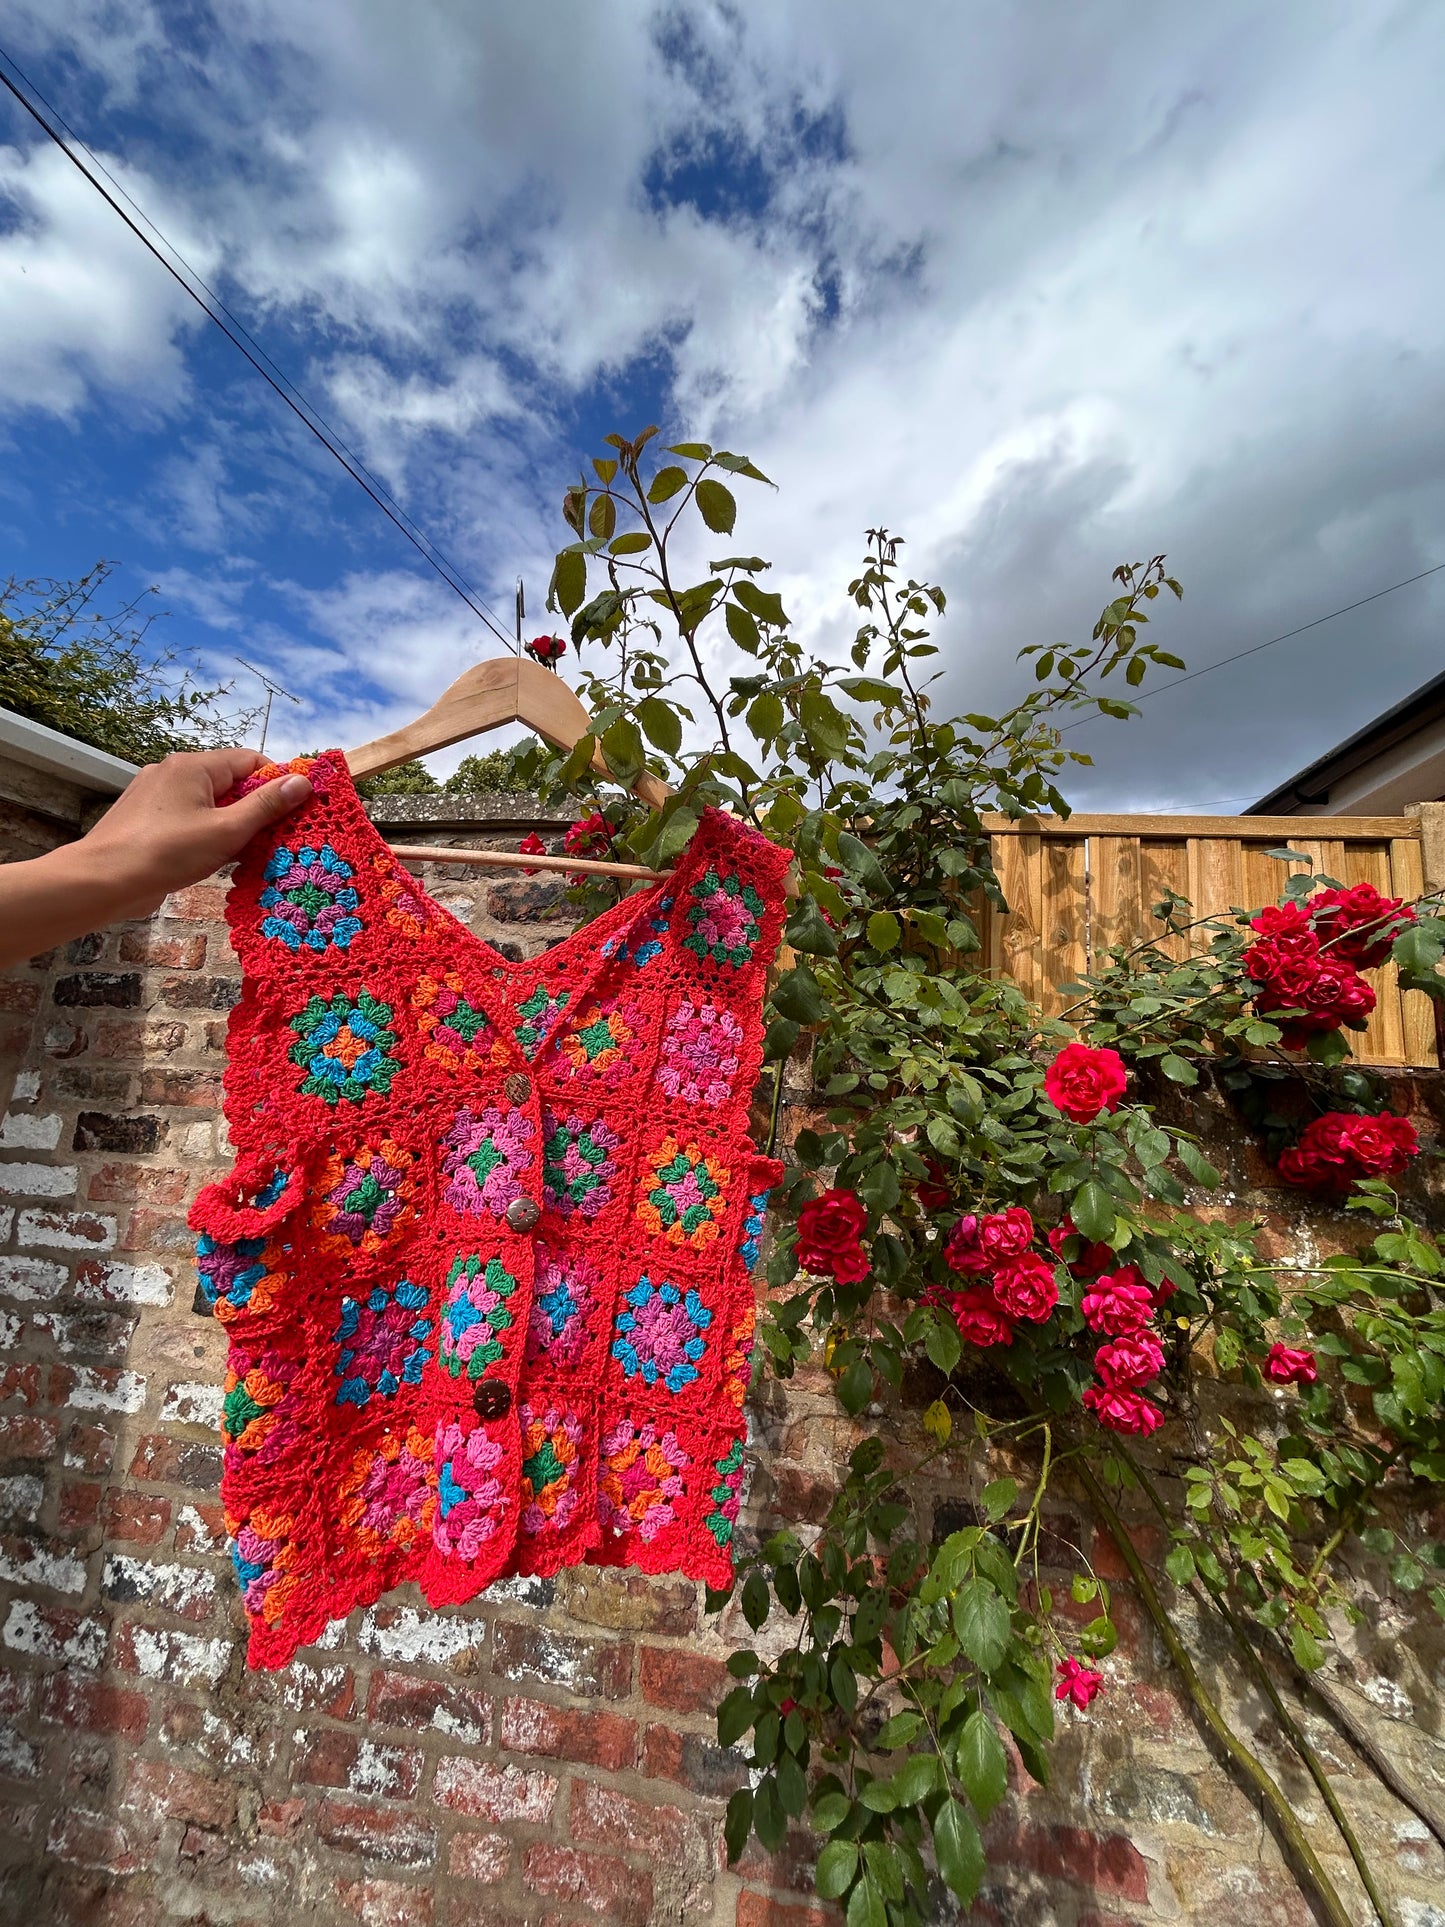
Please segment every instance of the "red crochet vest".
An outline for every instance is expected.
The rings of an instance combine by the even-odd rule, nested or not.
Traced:
[[[765,974],[779,942],[787,854],[725,814],[710,810],[674,873],[528,962],[509,963],[432,901],[390,854],[360,806],[340,753],[305,762],[315,800],[246,850],[227,908],[245,983],[229,1027],[226,1114],[238,1156],[232,1175],[202,1192],[191,1211],[201,1289],[229,1331],[222,1496],[251,1631],[249,1662],[279,1667],[334,1619],[411,1579],[434,1605],[468,1600],[501,1575],[542,1574],[585,1561],[729,1582],[755,1309],[751,1278],[767,1195],[781,1168],[755,1151],[746,1124],[760,1061]]]

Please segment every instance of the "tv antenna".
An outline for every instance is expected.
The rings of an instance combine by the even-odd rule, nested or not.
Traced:
[[[264,672],[244,659],[238,657],[232,659],[258,678],[266,692],[266,698],[258,750],[264,752],[274,697],[279,694],[297,706],[301,706],[301,699],[272,679]]]
[[[522,630],[526,612],[524,584],[523,579],[519,576],[517,580],[515,600],[515,625],[516,639],[520,649],[522,638]]]

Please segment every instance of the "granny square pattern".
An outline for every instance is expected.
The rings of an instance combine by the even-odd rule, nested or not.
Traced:
[[[469,1600],[504,1579],[593,1563],[728,1584],[747,1479],[746,1410],[756,1313],[753,1279],[777,1165],[749,1141],[749,1108],[762,1065],[762,999],[782,928],[787,853],[724,812],[709,811],[667,880],[629,895],[537,956],[511,961],[455,921],[387,849],[361,807],[341,754],[297,760],[314,787],[310,803],[250,845],[237,867],[227,909],[244,983],[228,1029],[226,1113],[237,1162],[192,1207],[201,1298],[225,1325],[229,1354],[221,1401],[222,1501],[254,1667],[283,1667],[333,1621],[407,1583],[437,1607]]]

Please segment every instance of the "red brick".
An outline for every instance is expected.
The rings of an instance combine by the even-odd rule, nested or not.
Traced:
[[[449,1757],[438,1761],[433,1796],[438,1805],[498,1824],[546,1825],[557,1801],[558,1780],[549,1773],[463,1757]]]
[[[63,1463],[69,1468],[90,1473],[106,1472],[112,1464],[116,1442],[115,1435],[103,1426],[76,1423],[72,1426],[67,1438]]]
[[[651,1875],[611,1856],[583,1853],[546,1842],[537,1842],[527,1849],[524,1865],[526,1885],[535,1894],[576,1902],[588,1911],[622,1927],[644,1927],[651,1912],[653,1892]]]
[[[1091,1568],[1101,1578],[1111,1583],[1128,1581],[1129,1570],[1111,1535],[1102,1529],[1095,1532],[1090,1552]],[[1129,1528],[1129,1537],[1148,1570],[1158,1570],[1170,1541],[1160,1528],[1146,1524]]]
[[[7,972],[0,980],[0,1010],[10,1012],[33,1013],[39,1009],[41,986],[40,982],[20,981]]]
[[[698,1587],[691,1582],[669,1581],[614,1569],[581,1568],[559,1576],[558,1601],[571,1621],[622,1631],[650,1632],[665,1637],[686,1638],[698,1629]]]
[[[58,1860],[122,1875],[138,1872],[150,1865],[155,1843],[154,1832],[139,1822],[124,1822],[99,1814],[71,1809],[58,1814],[52,1823],[46,1849]]]
[[[164,920],[182,919],[201,924],[219,923],[223,920],[228,892],[228,884],[208,881],[179,890],[166,899],[157,915]],[[162,937],[166,932],[166,922],[162,922],[156,934]]]
[[[121,1805],[150,1813],[157,1811],[215,1829],[226,1828],[235,1819],[237,1796],[234,1786],[223,1785],[195,1771],[158,1761],[132,1760]]]
[[[107,1164],[92,1173],[87,1189],[88,1199],[128,1203],[138,1201],[153,1204],[177,1204],[185,1198],[188,1181],[185,1173],[168,1168],[113,1164]]]
[[[144,1103],[184,1106],[216,1110],[220,1108],[223,1094],[221,1078],[210,1071],[195,1071],[172,1068],[143,1069],[141,1080],[141,1098]]]
[[[783,1901],[751,1890],[745,1890],[738,1895],[736,1914],[736,1927],[837,1927],[842,1918],[840,1911]]]
[[[0,1717],[16,1719],[28,1713],[37,1679],[33,1676],[6,1669],[0,1669]]]
[[[1112,1913],[1104,1914],[1092,1909],[1079,1916],[1076,1927],[1136,1927],[1136,1923],[1127,1917]]]
[[[641,1767],[644,1777],[668,1779],[706,1798],[724,1798],[748,1780],[748,1770],[740,1756],[699,1734],[682,1732],[666,1725],[649,1725],[644,1732]]]
[[[176,1440],[159,1434],[144,1435],[139,1441],[130,1468],[132,1478],[149,1483],[175,1484],[212,1490],[220,1484],[221,1448]]]
[[[292,1775],[300,1783],[347,1789],[358,1794],[408,1800],[417,1791],[424,1757],[419,1750],[377,1744],[352,1734],[330,1729],[316,1729],[297,1733]]]
[[[318,1839],[335,1849],[396,1866],[418,1868],[433,1865],[436,1853],[435,1829],[417,1814],[393,1807],[374,1807],[324,1800],[316,1810],[315,1829]]]
[[[410,1674],[382,1670],[372,1675],[367,1710],[368,1722],[378,1726],[402,1726],[419,1731],[436,1730],[451,1739],[470,1746],[485,1746],[491,1743],[493,1723],[492,1704],[486,1694],[457,1682],[421,1679]]]
[[[643,1646],[641,1657],[641,1691],[644,1698],[656,1705],[685,1714],[712,1714],[733,1683],[724,1662],[677,1648]]]
[[[630,1798],[608,1785],[575,1780],[570,1800],[570,1837],[579,1844],[617,1848],[627,1851],[649,1854],[673,1864],[706,1856],[707,1847],[698,1819],[673,1806],[655,1805]]]
[[[348,1666],[337,1664],[316,1666],[294,1661],[280,1673],[274,1676],[276,1693],[282,1706],[292,1713],[319,1713],[334,1719],[349,1719],[354,1711],[356,1701],[354,1676]]]
[[[26,1415],[0,1415],[0,1464],[49,1460],[54,1454],[58,1436],[57,1424],[50,1419]]]
[[[264,1801],[257,1811],[257,1827],[259,1832],[270,1837],[283,1837],[296,1833],[307,1813],[307,1802],[301,1798]]]
[[[499,1677],[519,1682],[541,1681],[575,1696],[625,1698],[631,1691],[633,1646],[622,1642],[579,1639],[533,1623],[502,1621],[494,1628],[492,1672]]]
[[[433,1897],[430,1888],[381,1880],[338,1882],[336,1892],[340,1905],[361,1920],[365,1927],[430,1927],[433,1919]]]
[[[632,1767],[637,1756],[637,1729],[634,1723],[617,1715],[558,1707],[525,1698],[508,1698],[502,1705],[500,1743],[502,1749],[538,1754],[616,1771]]]
[[[167,1499],[125,1488],[111,1487],[106,1494],[105,1507],[106,1536],[108,1540],[123,1543],[157,1544],[163,1536],[171,1518],[171,1505]]]
[[[81,1482],[66,1482],[60,1487],[57,1517],[57,1529],[63,1532],[80,1532],[94,1526],[98,1520],[104,1488],[99,1483]]]
[[[194,1237],[183,1219],[167,1212],[143,1206],[132,1210],[124,1237],[120,1241],[119,1249],[125,1251],[193,1253]]]
[[[460,1832],[451,1840],[448,1861],[448,1872],[454,1877],[490,1884],[498,1883],[506,1878],[510,1868],[511,1845],[506,1837],[496,1834]]]
[[[176,1552],[213,1553],[223,1544],[226,1537],[224,1507],[192,1504],[186,1507],[177,1521],[174,1544]]]
[[[1065,1879],[1094,1893],[1138,1901],[1148,1898],[1148,1864],[1123,1834],[1096,1835],[1082,1829],[1064,1826],[1031,1826],[1005,1822],[989,1828],[987,1842],[990,1861],[1028,1869],[1045,1877]]]
[[[39,1402],[41,1391],[41,1368],[38,1363],[9,1361],[0,1365],[0,1402],[18,1398],[29,1407]]]
[[[205,962],[207,943],[205,933],[176,931],[172,934],[163,934],[149,927],[125,931],[121,936],[119,953],[121,962],[173,969],[197,970]]]

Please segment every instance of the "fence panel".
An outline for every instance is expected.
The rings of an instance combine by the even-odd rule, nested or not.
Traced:
[[[1384,894],[1413,898],[1423,890],[1419,820],[1412,818],[1203,818],[1076,816],[1066,819],[987,819],[999,881],[1010,908],[1006,915],[983,907],[978,920],[987,967],[1009,976],[1055,1015],[1067,1002],[1059,987],[1106,960],[1110,946],[1138,944],[1160,928],[1150,912],[1168,889],[1190,900],[1194,917],[1227,916],[1235,909],[1255,909],[1278,898],[1290,867],[1266,852],[1284,846],[1309,859],[1312,868],[1348,884],[1369,881]],[[1420,992],[1401,993],[1393,964],[1371,973],[1378,1004],[1365,1033],[1347,1033],[1354,1056],[1365,1064],[1433,1066],[1437,1063],[1435,1019],[1430,999]],[[1162,946],[1175,955],[1185,954],[1191,940],[1179,937]],[[1207,936],[1200,932],[1194,947],[1207,948]]]

